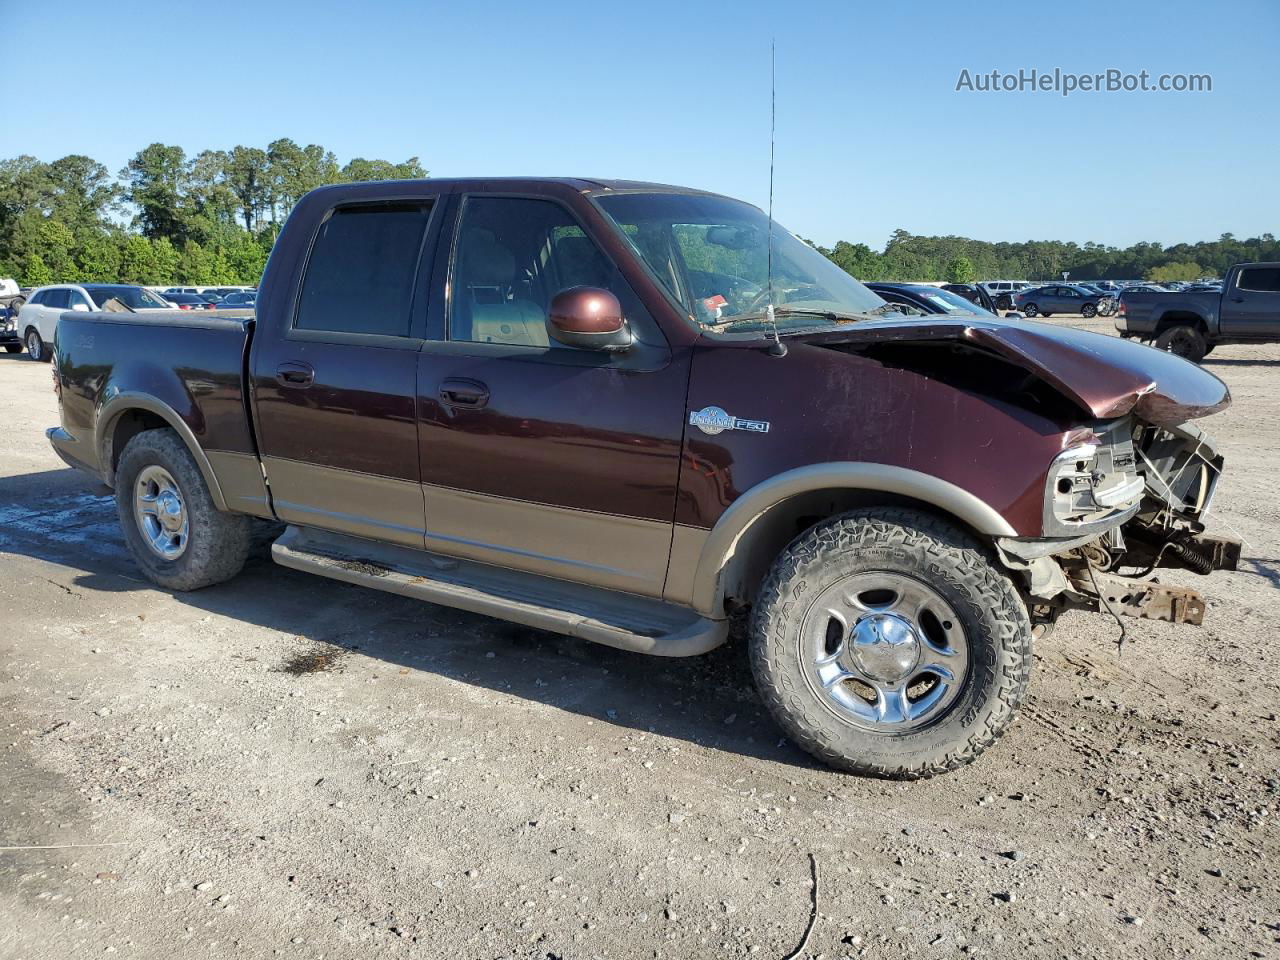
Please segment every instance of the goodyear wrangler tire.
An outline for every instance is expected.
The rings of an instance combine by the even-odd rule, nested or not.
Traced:
[[[214,505],[198,465],[179,436],[168,428],[142,431],[129,441],[121,455],[115,478],[117,512],[128,547],[141,570],[153,583],[177,591],[195,590],[228,580],[240,572],[249,554],[252,533],[248,516],[221,512]]]
[[[954,526],[930,514],[900,507],[855,510],[817,525],[792,542],[778,558],[763,584],[753,615],[749,654],[758,688],[775,718],[796,743],[828,765],[854,773],[894,779],[920,779],[970,763],[1007,728],[1026,690],[1031,664],[1031,628],[1025,606],[1016,588],[979,546]]]

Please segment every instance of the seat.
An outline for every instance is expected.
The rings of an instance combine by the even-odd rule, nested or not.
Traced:
[[[535,303],[514,297],[515,262],[512,253],[497,241],[493,233],[487,229],[474,228],[466,231],[462,238],[454,287],[456,298],[451,339],[547,347],[548,343],[544,310]]]

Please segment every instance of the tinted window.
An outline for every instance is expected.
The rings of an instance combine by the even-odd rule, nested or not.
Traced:
[[[548,304],[557,292],[577,285],[611,289],[622,303],[627,316],[634,319],[634,311],[626,311],[628,293],[615,268],[565,209],[553,202],[533,199],[472,197],[466,201],[458,231],[454,258],[449,334],[452,340],[514,344],[539,347],[560,346],[549,341],[545,324]]]
[[[66,309],[68,306],[68,297],[69,291],[64,289],[46,290],[42,302],[43,306],[59,309]]]
[[[45,292],[44,291],[40,291],[33,294],[32,295],[27,302],[32,305],[43,305]]]
[[[1241,269],[1237,283],[1238,289],[1266,292],[1280,292],[1280,268],[1272,267],[1254,267],[1256,268]]]
[[[414,281],[429,210],[429,205],[374,205],[338,209],[322,226],[314,243],[303,282],[295,328],[309,330],[399,336],[408,336]]]

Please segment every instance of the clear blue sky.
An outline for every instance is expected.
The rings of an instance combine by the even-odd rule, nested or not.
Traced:
[[[345,161],[356,155],[400,160],[416,154],[433,175],[567,174],[648,179],[713,189],[764,205],[767,196],[769,39],[778,41],[776,218],[792,230],[826,244],[845,238],[881,248],[893,229],[995,240],[1058,239],[1126,245],[1139,240],[1182,241],[1280,231],[1280,110],[1280,3],[1258,2],[894,3],[729,2],[419,2],[303,0],[207,3],[0,0],[7,60],[0,156],[90,154],[117,172],[134,152],[154,140],[179,144],[190,153],[242,143],[263,146],[278,136],[323,144]],[[1034,68],[1085,73],[1106,70],[1212,74],[1212,93],[956,93],[961,68],[977,73]]]

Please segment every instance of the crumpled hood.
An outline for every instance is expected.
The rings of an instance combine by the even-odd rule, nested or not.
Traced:
[[[1041,378],[1098,420],[1131,414],[1154,425],[1170,425],[1213,414],[1230,405],[1229,389],[1219,378],[1180,357],[1124,339],[1042,323],[932,318],[924,320],[892,320],[864,322],[804,337],[806,342],[855,344],[955,341],[994,353]]]

